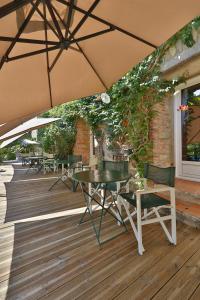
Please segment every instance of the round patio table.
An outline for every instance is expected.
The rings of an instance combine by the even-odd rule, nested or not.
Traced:
[[[127,231],[125,223],[124,223],[115,198],[111,192],[110,198],[112,199],[111,203],[107,202],[106,192],[109,184],[112,183],[116,183],[125,182],[129,180],[130,176],[127,172],[116,171],[112,170],[103,170],[95,169],[97,170],[92,170],[79,172],[73,175],[72,177],[74,180],[79,182],[83,193],[86,205],[86,209],[81,219],[79,224],[83,223],[84,218],[88,212],[88,214],[99,245],[119,235],[115,235],[115,236],[101,242],[100,238],[101,230],[102,220],[106,213],[108,213],[119,223],[123,225],[126,231]],[[92,206],[92,202],[97,203],[101,208],[100,217],[98,226],[95,225],[93,214]],[[103,195],[98,191],[103,190]],[[90,186],[87,190],[87,183]],[[100,197],[100,201],[98,200]]]
[[[44,156],[29,156],[25,158],[27,159],[25,160],[29,161],[29,168],[28,168],[26,173],[28,173],[30,169],[36,168],[35,167],[36,165],[38,170],[39,169],[41,164],[40,162],[44,159]]]

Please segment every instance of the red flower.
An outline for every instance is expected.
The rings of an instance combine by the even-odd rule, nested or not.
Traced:
[[[189,109],[188,105],[186,105],[182,104],[181,106],[180,104],[178,111],[187,111]]]

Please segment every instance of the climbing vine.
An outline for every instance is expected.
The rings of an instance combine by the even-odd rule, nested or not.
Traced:
[[[142,171],[144,162],[150,160],[152,156],[152,143],[150,135],[151,123],[156,113],[156,104],[163,102],[166,97],[173,93],[175,88],[185,78],[180,78],[176,80],[165,80],[160,71],[160,66],[167,50],[179,40],[188,47],[192,47],[195,42],[193,34],[193,30],[197,30],[200,26],[200,17],[198,17],[182,29],[175,35],[152,54],[135,67],[107,91],[111,98],[110,104],[105,104],[100,101],[98,95],[81,99],[68,104],[64,104],[49,111],[45,116],[57,116],[61,117],[61,121],[57,124],[53,125],[49,128],[49,136],[54,131],[53,139],[50,141],[51,146],[56,144],[56,135],[59,136],[64,129],[71,138],[71,149],[73,149],[73,145],[75,141],[76,130],[75,125],[78,118],[82,118],[86,120],[95,135],[102,135],[100,125],[106,124],[107,132],[112,143],[127,143],[133,150],[132,158],[135,162],[139,170]],[[42,139],[45,140],[45,134]]]

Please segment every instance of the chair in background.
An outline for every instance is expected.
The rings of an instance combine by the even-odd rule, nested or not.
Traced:
[[[43,173],[46,174],[48,172],[52,172],[56,173],[54,172],[58,171],[57,160],[53,158],[46,158],[45,160],[44,158],[41,164],[41,168],[37,171],[40,172],[40,170],[43,170]]]
[[[129,185],[139,182],[143,181],[143,188],[135,191],[123,193],[118,194],[119,200],[124,207],[127,214],[127,218],[123,220],[125,221],[129,220],[138,242],[138,251],[141,256],[143,254],[144,250],[142,239],[142,226],[148,224],[159,222],[161,225],[168,239],[172,244],[176,245],[176,217],[175,194],[175,190],[174,186],[175,182],[175,167],[162,168],[158,167],[148,164],[145,165],[144,178],[142,179],[129,179]],[[164,192],[168,192],[170,195],[170,201],[165,199],[160,193]],[[171,220],[171,232],[170,232],[163,221]],[[148,187],[147,180],[152,180],[155,186]],[[133,220],[133,215],[137,215],[137,227]],[[164,217],[160,212],[161,207],[166,209],[161,211],[167,213]],[[133,208],[133,212],[130,211],[131,206]],[[152,219],[152,215],[154,216]]]
[[[76,172],[83,170],[82,155],[68,155],[66,160],[57,160],[57,167],[59,167],[59,165],[62,165],[62,173],[52,185],[49,189],[49,191],[53,189],[59,182],[62,182],[66,187],[70,189],[70,188],[66,182],[69,178],[71,180],[72,184],[72,191],[75,192],[78,186],[78,182],[76,182],[73,180],[72,179],[73,174]]]

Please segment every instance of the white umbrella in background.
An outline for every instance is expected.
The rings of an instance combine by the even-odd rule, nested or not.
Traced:
[[[24,123],[23,123],[0,137],[0,142],[10,139],[14,137],[20,137],[20,135],[24,134],[38,128],[46,126],[60,119],[61,118],[34,118]]]

